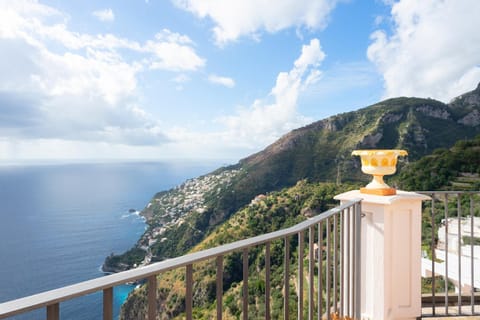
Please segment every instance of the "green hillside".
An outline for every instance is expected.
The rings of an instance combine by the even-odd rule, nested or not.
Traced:
[[[193,248],[191,252],[197,251],[289,227],[309,217],[324,211],[338,204],[333,198],[336,194],[353,189],[357,189],[360,185],[325,183],[311,183],[301,179],[295,186],[271,193],[267,196],[262,195],[257,197],[248,205],[237,212],[229,219],[211,232],[205,239]],[[475,139],[458,141],[451,149],[438,149],[431,154],[405,166],[393,181],[404,189],[419,190],[428,185],[435,189],[451,186],[457,190],[455,183],[465,177],[469,177],[468,188],[477,190],[480,185],[478,174],[480,170],[480,136]],[[161,319],[184,319],[184,269],[169,272],[159,278],[159,312]],[[195,265],[194,311],[196,319],[212,319],[215,314],[215,260]],[[225,257],[224,288],[224,319],[239,319],[241,312],[240,298],[242,285],[241,252]],[[265,313],[264,304],[264,248],[260,247],[250,250],[249,291],[249,319],[263,318]],[[284,246],[283,241],[273,242],[271,250],[279,253],[276,258],[272,255],[271,273],[272,293],[272,318],[280,318],[283,312],[282,288],[283,284],[283,254]],[[145,288],[141,288],[131,295],[122,310],[122,319],[142,319],[146,311],[146,297]],[[294,236],[291,241],[292,254],[290,267],[293,278],[296,273],[297,264],[296,241]],[[292,318],[296,318],[296,296],[295,289],[292,284],[290,310]],[[424,227],[429,227],[427,222]]]
[[[476,139],[470,140],[460,140],[451,149],[437,149],[430,155],[424,157],[419,160],[404,167],[396,179],[400,188],[406,190],[480,190],[480,135]]]
[[[220,245],[289,227],[302,221],[308,217],[318,214],[336,205],[333,196],[341,192],[358,188],[358,185],[337,185],[330,183],[309,183],[303,180],[292,187],[260,197],[236,213],[227,221],[217,228],[190,251],[195,252]],[[207,262],[196,264],[194,268],[194,276],[195,282],[194,293],[195,319],[211,319],[215,317],[215,292],[216,288],[215,261],[211,260]],[[161,276],[158,283],[159,311],[160,319],[183,318],[185,296],[184,275],[184,269],[169,272]],[[241,302],[238,298],[242,287],[242,254],[238,252],[225,257],[224,264],[224,319],[238,319],[241,311]],[[251,300],[249,319],[264,317],[265,310],[259,306],[264,305],[264,279],[265,275],[264,264],[264,246],[256,248],[251,248],[249,252],[250,267],[249,288]],[[283,241],[273,242],[271,247],[272,257],[271,265],[272,307],[272,318],[277,319],[283,314],[283,301],[281,289],[283,285]],[[121,319],[144,319],[146,311],[146,296],[145,287],[134,292],[123,307]],[[292,256],[291,265],[292,275],[296,274],[296,238],[292,236],[291,243]],[[293,318],[296,314],[296,300],[292,286],[292,303],[290,311]]]
[[[406,149],[410,153],[407,161],[412,162],[440,148],[450,149],[458,140],[471,139],[480,134],[480,85],[476,89],[455,99],[449,105],[432,99],[402,98],[390,99],[356,111],[340,114],[292,131],[262,151],[244,159],[234,166],[220,168],[211,174],[188,181],[183,185],[171,190],[158,193],[141,213],[146,217],[149,228],[136,246],[144,251],[143,255],[136,249],[123,256],[113,255],[106,259],[105,270],[121,270],[143,262],[156,261],[184,254],[203,239],[217,226],[226,220],[235,212],[247,204],[257,195],[291,186],[301,179],[307,179],[312,182],[366,182],[369,178],[361,172],[359,160],[350,153],[355,149],[388,148]],[[193,200],[191,189],[195,191]]]
[[[284,197],[288,200],[289,187],[300,188],[297,182],[303,180],[307,181],[305,188],[321,189],[328,185],[340,193],[342,183],[366,183],[370,178],[361,172],[359,158],[350,156],[353,149],[399,148],[408,150],[410,156],[399,164],[400,175],[391,181],[404,189],[415,190],[448,187],[477,188],[478,174],[478,139],[466,142],[456,142],[472,139],[480,134],[480,87],[459,97],[448,104],[430,99],[410,98],[395,98],[352,112],[336,115],[290,132],[262,151],[240,161],[235,165],[222,168],[204,176],[189,180],[176,188],[156,194],[141,213],[147,218],[148,229],[131,251],[121,255],[112,255],[107,258],[104,266],[106,270],[118,271],[184,254],[211,241],[211,245],[263,233],[267,229],[253,228],[258,225],[274,228],[284,227],[302,216],[301,212],[310,206],[308,202],[297,203],[295,209],[286,204],[278,205],[280,200],[271,198],[281,196],[275,192],[285,193]],[[252,213],[253,207],[247,205],[259,194],[266,194],[276,206],[267,206],[267,214]],[[181,311],[182,300],[179,296],[174,299],[166,288],[160,295],[169,304],[162,306],[171,313],[168,318]],[[141,291],[128,299],[125,309],[125,315],[132,315],[143,304],[134,302],[142,297]],[[206,311],[211,300],[208,283],[205,288],[197,288],[202,292],[197,301]],[[236,219],[244,215],[244,228],[239,228],[232,216]],[[280,211],[286,220],[278,223],[272,223]],[[233,290],[237,279],[232,279],[232,288],[227,286],[225,290]],[[181,290],[179,278],[172,274],[171,281],[177,281]],[[257,221],[256,217],[263,217],[266,221]],[[228,229],[233,225],[237,225],[236,229]]]
[[[480,88],[458,98],[449,105],[431,99],[405,98],[390,99],[357,111],[337,115],[290,132],[262,151],[240,161],[237,165],[217,170],[214,174],[225,172],[238,172],[229,182],[229,187],[217,192],[218,188],[214,188],[204,194],[206,209],[199,214],[194,212],[186,218],[187,222],[178,229],[170,229],[164,238],[176,240],[157,247],[153,254],[161,259],[183,254],[202,239],[217,225],[226,219],[237,210],[251,201],[256,195],[269,192],[293,185],[302,178],[314,182],[366,182],[369,178],[361,172],[359,160],[351,155],[351,151],[355,149],[384,148],[408,149],[409,154],[408,161],[415,161],[439,148],[450,148],[457,140],[473,138],[480,133]],[[189,235],[184,238],[180,234]]]

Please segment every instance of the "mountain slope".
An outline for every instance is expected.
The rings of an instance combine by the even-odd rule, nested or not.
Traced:
[[[235,224],[234,220],[229,220],[230,216],[257,196],[294,185],[300,180],[307,179],[311,182],[343,182],[368,181],[369,177],[361,173],[359,160],[351,156],[351,150],[365,148],[394,148],[407,149],[409,153],[408,161],[412,162],[432,153],[437,148],[450,149],[457,140],[470,139],[480,134],[480,84],[476,89],[458,97],[448,104],[430,99],[410,98],[389,99],[357,111],[336,115],[290,132],[262,151],[242,160],[236,165],[218,169],[210,174],[188,181],[183,185],[169,191],[158,193],[142,212],[150,226],[135,248],[145,251],[143,257],[138,257],[139,250],[133,250],[135,257],[127,254],[119,259],[115,255],[109,258],[129,268],[136,263],[160,260],[186,253],[204,240],[207,240],[197,248],[222,242],[218,237],[234,241],[229,235],[242,237],[253,236],[253,231],[246,228],[245,233],[237,234],[226,226]],[[291,221],[295,221],[304,208],[310,207],[307,203],[301,203],[296,210],[285,210],[286,205],[268,207],[272,215],[253,215],[243,218],[247,226],[253,227],[262,222],[255,220],[257,216],[273,220],[277,209]],[[163,290],[160,295],[168,319],[181,312],[181,292]],[[126,319],[132,319],[141,314],[142,298],[141,291],[128,299],[124,312]],[[206,285],[198,288],[197,300],[202,306],[200,313],[204,313],[205,306],[211,301],[208,280]],[[164,277],[170,287],[176,282],[181,290],[181,277],[173,274]],[[250,214],[252,210],[247,207],[234,216]],[[235,290],[234,282],[225,290]],[[286,224],[271,224],[276,227],[284,227]],[[398,183],[409,179],[401,178]],[[398,166],[406,166],[405,161]],[[235,313],[233,304],[231,313]],[[167,301],[177,301],[172,304]]]
[[[338,204],[333,198],[336,194],[360,187],[356,185],[339,185],[332,183],[309,183],[305,180],[300,180],[292,187],[256,197],[251,203],[232,215],[229,219],[214,230],[202,241],[193,248],[191,252],[198,251],[288,227]],[[458,183],[458,179],[468,178],[467,183],[464,179],[462,184],[477,189],[480,184],[480,135],[476,139],[459,141],[451,149],[439,149],[406,166],[395,180],[398,185],[409,190],[419,190],[424,183],[434,186],[427,189],[444,188],[446,183]],[[211,319],[215,317],[215,273],[215,260],[195,264],[193,276],[195,280],[193,299],[195,319]],[[161,276],[158,283],[159,311],[160,319],[183,319],[185,295],[184,280],[184,269],[169,272]],[[241,315],[241,301],[237,298],[241,296],[242,280],[242,259],[239,251],[224,258],[224,293],[223,318],[228,319],[238,319]],[[265,313],[264,286],[265,272],[264,263],[265,255],[263,246],[249,250],[250,269],[249,274],[249,296],[256,298],[250,301],[248,319],[264,318]],[[283,311],[283,298],[281,289],[283,285],[283,263],[282,259],[283,241],[272,242],[271,252],[279,252],[278,256],[272,256],[271,271],[271,283],[272,287],[271,302],[272,318],[281,318]],[[146,311],[146,293],[144,288],[133,292],[122,310],[121,319],[144,319]],[[292,259],[290,266],[292,277],[296,274],[296,241],[294,236],[291,242]],[[290,289],[291,299],[290,312],[293,319],[297,315],[295,286]],[[427,209],[426,224],[427,229],[431,213]],[[427,237],[424,241],[429,245],[431,239]]]
[[[214,230],[190,252],[198,251],[288,227],[316,214],[320,213],[337,204],[333,199],[334,195],[353,189],[358,189],[358,185],[338,185],[331,183],[310,183],[301,179],[292,187],[256,197],[251,203],[232,215],[229,219]],[[480,184],[480,136],[472,140],[461,140],[449,149],[438,149],[433,153],[407,165],[394,181],[407,189],[420,190],[418,183],[434,183],[443,188],[445,181],[455,183],[460,178],[468,177],[472,188],[478,188]],[[161,319],[183,319],[185,295],[184,282],[184,269],[169,272],[159,277],[159,313]],[[195,319],[210,319],[215,317],[215,260],[195,264],[194,273],[195,284],[194,292]],[[223,318],[228,319],[238,319],[241,314],[241,304],[242,272],[241,268],[242,262],[240,252],[224,257],[224,295]],[[265,256],[263,247],[250,249],[249,296],[254,297],[249,306],[249,319],[264,318],[264,283],[265,273],[264,262]],[[271,272],[272,293],[271,298],[273,318],[281,317],[283,310],[282,286],[283,282],[283,241],[273,242],[271,252],[279,252],[278,256],[272,255]],[[146,312],[146,293],[144,288],[134,292],[122,309],[122,319],[143,319]],[[291,242],[292,259],[290,267],[292,276],[296,274],[296,241],[294,236]],[[290,290],[292,303],[290,307],[291,317],[296,318],[296,298],[295,287]],[[430,210],[426,215],[427,227],[430,220]],[[436,179],[437,175],[448,179]],[[423,231],[422,235],[432,233]],[[428,235],[427,243],[432,240]]]
[[[185,186],[157,194],[144,211],[149,227],[137,246],[145,251],[146,258],[129,259],[128,255],[120,260],[112,255],[111,260],[119,264],[128,260],[124,265],[128,268],[143,261],[159,260],[183,254],[207,236],[217,226],[226,220],[235,212],[247,204],[257,195],[266,193],[296,184],[300,179],[307,179],[312,182],[344,182],[367,181],[369,177],[361,173],[359,160],[351,155],[351,150],[365,148],[396,148],[409,150],[408,161],[414,161],[438,148],[450,148],[457,140],[473,138],[480,133],[480,85],[476,89],[458,97],[449,104],[430,99],[410,98],[396,98],[383,101],[371,106],[355,111],[336,115],[290,132],[262,151],[244,159],[235,165],[219,169],[208,175],[192,180],[194,185],[198,185],[195,195],[189,194]],[[191,196],[195,196],[198,206],[189,206]],[[172,197],[172,194],[184,189],[179,196]]]
[[[292,184],[300,178],[309,178],[316,181],[328,181],[357,179],[356,160],[350,156],[352,150],[366,148],[399,148],[409,150],[409,160],[415,160],[424,155],[431,153],[434,149],[452,146],[458,139],[471,138],[480,133],[479,118],[480,104],[471,105],[467,108],[459,108],[459,101],[453,106],[429,99],[407,98],[396,98],[381,102],[372,106],[356,111],[338,115],[314,123],[308,126],[292,131],[264,150],[241,161],[240,164],[256,173],[257,180],[261,180],[270,187]]]

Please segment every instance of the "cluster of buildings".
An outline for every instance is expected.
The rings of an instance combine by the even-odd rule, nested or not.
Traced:
[[[150,263],[152,256],[150,248],[155,244],[167,240],[163,236],[166,230],[172,227],[185,223],[185,216],[193,212],[203,213],[207,208],[205,202],[206,195],[214,196],[218,194],[223,190],[230,187],[235,177],[240,173],[241,170],[225,170],[215,174],[211,174],[188,180],[182,184],[168,191],[157,194],[148,204],[141,214],[146,217],[149,226],[139,242],[140,248],[148,252],[142,265]]]

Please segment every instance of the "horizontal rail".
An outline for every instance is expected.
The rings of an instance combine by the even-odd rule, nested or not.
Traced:
[[[146,266],[82,282],[18,299],[2,303],[0,303],[0,319],[26,312],[36,309],[53,305],[78,297],[99,291],[105,290],[119,285],[151,277],[167,271],[183,267],[233,252],[242,250],[254,246],[265,244],[272,241],[285,238],[289,236],[297,234],[302,231],[323,221],[345,209],[352,207],[361,202],[361,198],[353,200],[329,210],[289,228],[265,234],[197,252],[159,262]]]

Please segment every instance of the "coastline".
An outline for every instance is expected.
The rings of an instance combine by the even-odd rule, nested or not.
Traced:
[[[191,215],[203,215],[209,208],[205,199],[213,196],[222,190],[230,187],[234,179],[243,171],[240,169],[225,169],[187,180],[174,188],[156,193],[141,211],[137,211],[133,213],[143,218],[146,225],[145,231],[130,249],[120,254],[112,254],[105,258],[103,270],[107,272],[120,272],[147,265],[154,261],[161,261],[170,257],[176,253],[172,248],[177,245],[175,231],[187,221]]]

